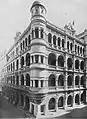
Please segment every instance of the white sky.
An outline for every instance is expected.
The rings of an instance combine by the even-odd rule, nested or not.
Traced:
[[[34,0],[0,0],[0,55],[4,50],[8,49],[12,46],[13,42],[13,38],[14,38],[17,31],[23,32],[23,30],[27,27],[30,22],[30,12],[29,10]],[[87,0],[41,0],[42,2],[45,6],[47,10],[47,20],[60,27],[61,28],[63,28],[65,24],[68,24],[70,22],[75,21],[75,28],[77,32],[81,32],[85,29],[87,28]]]

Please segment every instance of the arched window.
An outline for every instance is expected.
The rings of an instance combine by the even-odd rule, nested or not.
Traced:
[[[75,60],[75,68],[78,69],[79,69],[79,60]]]
[[[11,64],[11,72],[12,70],[12,62]]]
[[[32,40],[34,37],[34,30],[32,28]],[[30,43],[29,42],[29,44],[30,44]]]
[[[64,39],[62,39],[62,46],[64,49]]]
[[[19,60],[17,58],[16,63],[16,68],[18,71],[19,65]]]
[[[63,67],[64,67],[64,58],[61,54],[58,58],[58,66]]]
[[[15,62],[13,62],[13,70],[15,70]]]
[[[20,45],[21,51],[22,49],[22,42]]]
[[[26,66],[30,66],[30,54],[28,52],[26,55]]]
[[[59,75],[58,80],[58,86],[64,86],[64,76],[63,75]]]
[[[25,46],[24,40],[23,41],[23,50]]]
[[[48,107],[50,111],[51,110],[55,109],[55,106],[56,102],[54,98],[51,98],[49,101]]]
[[[79,45],[78,47],[78,55],[79,53]]]
[[[48,57],[48,64],[51,65],[56,66],[56,58],[55,54],[51,53],[50,53]]]
[[[25,38],[25,44],[27,48],[27,38]]]
[[[16,85],[19,85],[19,76],[17,74],[16,79]]]
[[[81,61],[80,67],[82,71],[83,69],[84,71],[84,61]]]
[[[67,41],[67,48],[69,51],[69,41]]]
[[[21,85],[24,85],[24,75],[22,73],[21,78]]]
[[[80,54],[82,54],[82,47],[80,47]]]
[[[68,57],[67,62],[68,69],[71,69],[72,67],[72,62],[73,64],[72,59],[73,58],[69,58]]]
[[[70,43],[70,49],[72,52],[72,43]]]
[[[50,32],[48,35],[48,42],[51,43],[52,43],[52,36]]]
[[[53,44],[56,45],[56,36],[54,34],[53,39]]]
[[[24,62],[24,57],[22,55],[21,60],[21,68],[23,68]]]
[[[28,39],[28,45],[29,45],[31,41],[30,36],[29,34]]]
[[[71,95],[69,95],[67,101],[68,108],[69,107],[71,107],[73,102],[73,99]]]
[[[83,49],[83,56],[84,54],[84,47]]]
[[[61,40],[59,36],[58,38],[58,46],[60,46],[60,45]]]
[[[41,38],[43,38],[43,37],[44,32],[42,28],[41,30]]]
[[[58,101],[58,105],[59,109],[61,106],[63,109],[64,101],[63,97],[60,97]]]
[[[79,76],[76,76],[75,79],[75,85],[79,85]]]
[[[85,83],[85,79],[83,75],[81,78],[81,86],[83,86],[84,88]]]
[[[55,86],[56,84],[56,80],[54,75],[52,73],[49,77],[48,82],[48,86]]]
[[[76,94],[75,99],[75,103],[78,104],[79,104],[79,94]]]
[[[26,74],[26,86],[30,86],[30,75],[28,74]]]
[[[39,38],[39,29],[37,28],[35,28],[35,38]]]
[[[77,52],[77,45],[75,45],[75,52]]]
[[[72,86],[72,75],[69,75],[67,80],[67,84],[68,86]]]

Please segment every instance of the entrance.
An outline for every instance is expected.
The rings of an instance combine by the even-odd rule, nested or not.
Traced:
[[[34,105],[32,104],[31,108],[31,112],[34,116]]]

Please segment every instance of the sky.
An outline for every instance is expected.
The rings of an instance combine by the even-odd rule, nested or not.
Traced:
[[[30,8],[34,0],[0,0],[0,55],[1,55],[7,50],[11,47],[14,42],[14,38],[16,34],[18,31],[22,33],[30,23],[30,16],[31,18],[30,12]],[[72,22],[74,19],[75,24],[74,26],[78,34],[79,33],[83,31],[87,28],[87,0],[41,0],[41,1],[45,6],[47,10],[47,13],[46,17],[48,21],[61,28],[64,28],[64,25],[70,23],[68,22]]]

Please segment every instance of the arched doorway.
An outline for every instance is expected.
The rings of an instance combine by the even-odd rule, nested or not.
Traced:
[[[76,94],[75,98],[75,102],[78,106],[79,104],[79,94]]]
[[[71,88],[72,84],[72,75],[69,75],[67,81],[68,88]]]
[[[58,108],[64,108],[63,105],[64,101],[63,97],[60,97],[58,101]]]
[[[21,85],[24,85],[24,75],[22,73],[21,78]]]
[[[24,99],[23,95],[20,96],[21,100],[21,106],[25,105],[24,104]]]
[[[30,104],[29,97],[27,95],[25,98],[25,110],[29,110],[30,106]]]
[[[75,60],[75,69],[79,69],[79,60]]]
[[[30,66],[30,54],[28,52],[26,55],[26,66]]]
[[[79,86],[79,76],[76,76],[75,79],[75,85],[78,86]]]
[[[54,110],[55,108],[55,106],[56,102],[54,98],[52,98],[49,100],[48,109],[50,110]]]
[[[49,77],[48,81],[48,85],[49,87],[53,86],[57,86],[56,85],[55,75],[51,74]]]
[[[72,107],[73,99],[71,95],[69,95],[67,101],[67,105],[68,107]]]
[[[68,58],[67,61],[67,65],[68,69],[72,69],[72,65],[73,61],[72,63],[72,58]]]

